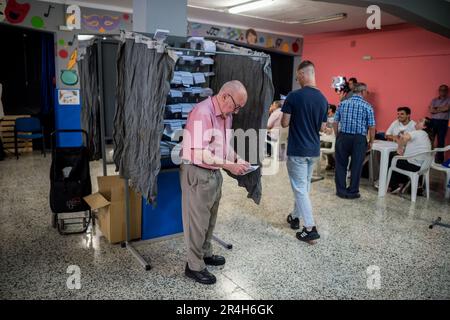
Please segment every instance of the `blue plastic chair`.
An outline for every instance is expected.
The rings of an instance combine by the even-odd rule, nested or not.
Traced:
[[[41,153],[46,157],[45,150],[45,144],[44,129],[40,122],[39,118],[34,118],[20,118],[16,119],[15,124],[14,132],[15,154],[17,159],[19,158],[18,145],[18,139],[31,140],[38,139],[42,139],[42,149]]]

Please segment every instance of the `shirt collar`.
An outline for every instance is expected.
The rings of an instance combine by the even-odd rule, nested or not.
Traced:
[[[354,94],[354,95],[351,96],[350,99],[359,99],[364,100],[364,98],[362,96]]]
[[[221,118],[222,114],[222,113],[219,107],[215,101],[214,103],[213,96],[210,97],[211,101],[212,105],[213,105],[214,111],[216,117],[220,116]]]

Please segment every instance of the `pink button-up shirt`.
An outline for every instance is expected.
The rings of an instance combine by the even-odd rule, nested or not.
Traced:
[[[197,104],[189,114],[185,128],[183,132],[182,153],[182,159],[201,167],[214,170],[219,168],[204,162],[195,160],[194,155],[194,149],[209,150],[215,156],[225,160],[227,157],[229,150],[231,134],[229,131],[232,125],[232,115],[228,115],[223,118],[217,103],[213,101],[212,97],[210,97]]]

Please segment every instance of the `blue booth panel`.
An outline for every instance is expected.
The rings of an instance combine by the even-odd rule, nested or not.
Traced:
[[[168,170],[163,170],[159,173],[157,181],[158,185],[158,192],[155,208],[143,198],[142,207],[142,240],[148,240],[177,234],[183,232],[181,198],[181,188],[179,176],[179,169],[172,169]]]
[[[55,95],[55,129],[81,129],[81,104],[60,104],[59,93],[61,90],[57,89]],[[83,143],[83,139],[81,133],[59,133],[57,136],[57,147],[80,147]],[[79,90],[71,90],[79,93]],[[67,91],[72,91],[70,90],[64,90]]]

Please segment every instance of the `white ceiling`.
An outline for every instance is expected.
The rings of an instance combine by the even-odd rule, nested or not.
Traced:
[[[230,7],[242,3],[249,2],[249,0],[188,0],[188,20],[227,26],[234,26],[244,28],[253,28],[257,30],[295,36],[326,32],[365,28],[368,15],[365,8],[307,0],[276,0],[269,6],[242,13],[246,15],[237,15],[229,14],[225,10]],[[90,1],[84,0],[77,1],[67,0],[49,0],[54,2],[67,3],[74,3],[83,6],[127,12],[132,13],[132,0],[94,0]],[[332,15],[346,12],[347,18],[343,20],[326,22],[308,25],[281,23],[273,20],[284,21],[298,21],[303,19],[318,18]],[[381,17],[382,26],[405,22],[399,18],[382,12]]]

